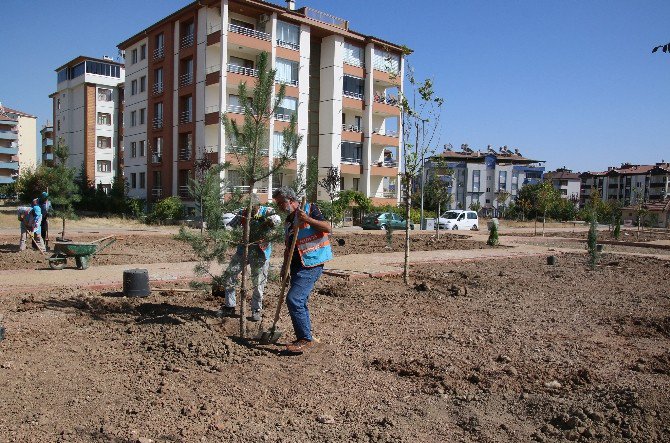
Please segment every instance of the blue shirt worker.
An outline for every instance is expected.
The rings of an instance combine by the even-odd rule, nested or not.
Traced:
[[[250,243],[248,251],[247,262],[250,266],[253,291],[251,302],[251,315],[250,320],[256,322],[262,320],[263,294],[266,285],[272,247],[270,242],[264,240],[274,227],[278,226],[281,222],[281,218],[277,215],[272,207],[260,205],[255,197],[252,208],[252,218],[250,222]],[[219,316],[229,316],[234,314],[236,309],[236,288],[239,276],[243,268],[244,245],[239,245],[229,264],[225,274],[225,302],[219,312]],[[246,222],[246,209],[242,209],[228,225],[234,228],[243,227]]]
[[[45,245],[45,249],[48,250],[49,238],[48,231],[49,233],[49,217],[52,211],[52,205],[47,192],[42,192],[38,200],[40,208],[42,213],[41,230],[41,236],[43,240]]]
[[[291,261],[290,272],[290,288],[286,297],[286,302],[293,326],[296,340],[286,347],[286,352],[298,354],[303,352],[313,346],[312,325],[308,305],[309,296],[316,282],[321,276],[325,262],[332,259],[333,255],[329,240],[330,228],[330,222],[325,219],[315,203],[307,203],[302,209],[296,193],[290,188],[282,187],[273,191],[273,198],[279,208],[289,213],[285,223],[285,242],[286,246],[284,263],[288,262],[288,256],[293,237],[294,223],[299,223],[296,245]]]
[[[45,250],[41,237],[41,225],[42,215],[40,206],[35,204],[31,207],[21,207],[17,208],[17,213],[20,224],[20,237],[19,250],[23,252],[26,248],[26,243],[27,237],[33,236],[41,251]]]

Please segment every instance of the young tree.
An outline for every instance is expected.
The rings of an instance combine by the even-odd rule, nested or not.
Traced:
[[[481,210],[482,206],[479,200],[475,200],[477,201],[474,201],[470,204],[469,209],[478,213]]]
[[[536,205],[536,209],[543,214],[542,231],[542,237],[545,233],[546,215],[553,207],[560,198],[558,192],[549,181],[544,181],[539,186],[537,190]]]
[[[319,186],[321,186],[325,190],[329,197],[332,206],[333,202],[337,196],[340,191],[340,182],[341,178],[338,167],[332,166],[327,168],[327,172],[325,177],[318,182]],[[333,227],[333,218],[331,218],[331,232]]]
[[[245,83],[241,83],[238,88],[238,95],[244,110],[244,120],[242,125],[222,113],[222,122],[225,127],[228,140],[240,147],[235,151],[239,165],[239,173],[247,187],[246,209],[248,214],[252,212],[253,200],[251,196],[255,184],[267,179],[280,170],[293,159],[302,138],[296,131],[296,113],[291,116],[289,126],[283,130],[284,147],[277,147],[270,162],[266,164],[265,158],[269,149],[269,121],[276,114],[285,95],[285,85],[281,85],[278,93],[274,95],[276,70],[270,69],[267,52],[262,52],[258,60],[258,76],[254,90],[250,93]],[[246,334],[246,324],[245,307],[247,292],[246,266],[244,266],[241,273],[240,304],[240,336],[244,338]],[[247,217],[244,225],[242,242],[244,246],[243,263],[247,263],[248,257],[251,217]]]
[[[444,100],[435,94],[432,79],[419,80],[415,75],[414,70],[408,65],[406,77],[406,91],[400,94],[399,105],[402,119],[403,167],[400,173],[401,192],[405,210],[405,246],[403,278],[405,284],[409,284],[410,214],[413,184],[414,179],[420,170],[424,158],[435,149],[437,142],[436,138],[439,127],[442,107]],[[406,49],[403,54],[408,56],[411,51]]]
[[[497,194],[496,199],[498,203],[498,208],[499,210],[502,205],[502,217],[503,219],[505,215],[506,203],[509,198],[510,198],[511,194],[510,192],[503,190],[501,190],[497,192]]]
[[[434,166],[431,174],[426,181],[424,193],[425,195],[428,208],[433,208],[437,211],[436,230],[437,237],[439,240],[439,218],[442,212],[442,208],[448,205],[452,200],[453,196],[446,183],[453,174],[452,170],[448,168],[439,168],[439,166]]]
[[[522,214],[522,221],[525,221],[526,215],[532,208],[532,203],[529,199],[525,198],[518,198],[516,204],[517,202],[517,204],[521,210]]]

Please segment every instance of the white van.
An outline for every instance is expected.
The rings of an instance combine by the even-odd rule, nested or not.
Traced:
[[[478,226],[479,224],[477,212],[473,211],[453,210],[445,212],[442,216],[438,218],[439,229],[458,230],[478,230]]]

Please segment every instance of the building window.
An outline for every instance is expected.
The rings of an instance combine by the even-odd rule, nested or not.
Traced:
[[[131,142],[131,150],[130,155],[131,153],[131,158],[133,158],[137,157],[137,146],[136,142]]]
[[[108,101],[106,102],[112,101],[112,89],[100,88],[98,90],[98,100],[101,101]]]
[[[140,60],[142,60],[146,59],[146,44],[142,44],[140,47]]]
[[[140,157],[144,157],[146,155],[145,148],[145,142],[146,141],[142,140],[140,141],[139,142],[139,155]]]
[[[181,108],[180,123],[190,123],[192,120],[192,96],[188,95],[190,96],[183,97],[181,101]]]
[[[145,118],[146,120],[146,110],[145,108],[141,108],[139,114],[139,124],[141,125],[146,123]]]
[[[98,124],[101,125],[111,125],[111,114],[98,112]]]
[[[373,58],[373,68],[377,70],[393,73],[398,73],[400,70],[400,56],[392,53],[375,48]]]
[[[61,129],[61,123],[59,119],[57,122],[57,130],[60,131]]]
[[[144,172],[140,172],[139,175],[139,188],[141,189],[145,189],[146,185],[146,173]]]
[[[277,69],[276,79],[278,82],[296,86],[298,85],[298,77],[299,63],[297,62],[276,58],[276,71]]]
[[[364,94],[364,80],[361,78],[345,75],[343,77],[343,94],[347,96],[359,99],[362,99]]]
[[[364,58],[363,48],[353,45],[349,43],[345,43],[344,48],[344,63],[346,63],[353,66],[362,67]]]
[[[132,189],[136,189],[137,187],[137,175],[136,173],[132,173],[130,174],[131,182],[131,187]]]
[[[131,64],[133,64],[137,63],[138,59],[138,52],[136,48],[131,51]]]
[[[61,101],[59,97],[57,100],[57,109],[59,109],[60,111],[61,107]]]
[[[158,102],[154,104],[154,117],[157,121],[158,120],[162,121],[163,117],[163,104],[162,102]]]
[[[342,142],[341,145],[341,162],[347,163],[360,164],[362,161],[362,146],[360,143]]]
[[[154,139],[154,143],[152,157],[152,162],[155,163],[160,163],[162,160],[162,154],[163,138],[161,137],[157,137],[155,138]]]
[[[132,80],[131,83],[131,95],[135,95],[137,92],[137,80]]]
[[[131,111],[130,116],[130,126],[132,127],[136,126],[137,122],[137,112],[135,111]]]
[[[482,171],[476,170],[473,171],[472,180],[472,192],[479,192],[480,188],[480,172]]]
[[[98,136],[97,139],[97,147],[102,149],[106,149],[111,148],[111,137]]]
[[[277,113],[275,116],[278,120],[282,120],[286,121],[290,120],[291,116],[297,112],[298,102],[296,98],[290,97],[284,97],[281,102],[277,109]]]
[[[361,178],[353,178],[353,190],[355,191],[359,191],[360,179]]]
[[[97,163],[97,171],[100,172],[111,172],[111,161],[107,160],[98,160]]]
[[[505,191],[507,187],[506,185],[507,175],[507,171],[499,171],[498,191]]]
[[[285,47],[296,50],[299,50],[300,46],[300,27],[295,25],[280,21],[277,21],[277,44],[280,46]]]
[[[141,76],[139,80],[140,80],[139,85],[139,92],[145,92],[146,90],[146,76]]]

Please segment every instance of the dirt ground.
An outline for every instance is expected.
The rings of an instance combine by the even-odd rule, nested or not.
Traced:
[[[315,335],[321,340],[317,348],[299,357],[282,356],[278,345],[257,346],[237,339],[238,318],[216,319],[215,311],[220,301],[206,294],[169,291],[138,299],[121,298],[118,293],[77,292],[67,289],[6,296],[0,306],[8,336],[0,344],[0,442],[198,442],[240,441],[484,442],[529,441],[670,442],[670,297],[666,288],[670,262],[647,258],[605,255],[595,272],[587,268],[584,255],[559,255],[557,266],[548,266],[542,257],[423,266],[414,270],[412,287],[395,278],[347,281],[324,275],[310,299]],[[266,312],[273,309],[278,287],[271,281],[266,292]],[[281,325],[291,330],[285,317]],[[281,340],[292,340],[291,332]]]
[[[670,232],[662,230],[642,231],[638,233],[636,229],[622,229],[619,240],[629,242],[647,242],[659,240],[670,240]],[[559,232],[545,232],[544,237],[554,237],[587,239],[588,231],[577,231],[573,232],[569,230],[564,230]],[[597,233],[598,240],[615,240],[611,232],[607,230],[602,230]],[[532,237],[535,233],[509,232],[500,233],[501,236],[527,236]],[[542,236],[540,228],[536,236]]]
[[[177,262],[194,261],[196,258],[189,245],[176,239],[171,235],[162,235],[131,234],[118,236],[117,241],[95,256],[90,266],[126,264]],[[342,239],[346,242],[342,247],[333,241],[336,255],[344,255],[377,252],[395,252],[404,250],[404,233],[394,232],[389,243],[386,236],[378,233],[350,233],[334,235],[333,240]],[[0,235],[0,270],[27,269],[37,269],[45,266],[45,259],[37,250],[28,250],[18,254],[18,240],[17,236]],[[443,249],[466,249],[489,248],[481,241],[470,240],[461,235],[441,232],[439,240],[432,238],[432,233],[411,233],[411,249],[417,251]],[[105,235],[67,235],[72,241],[83,242],[97,240]],[[273,254],[280,258],[283,251],[283,244],[275,244]]]

